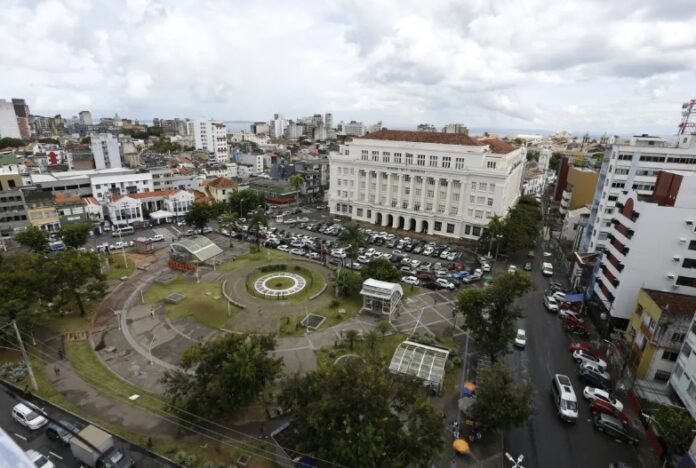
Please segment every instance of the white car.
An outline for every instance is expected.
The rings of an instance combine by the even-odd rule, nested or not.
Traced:
[[[440,269],[435,272],[436,277],[439,278],[445,278],[449,276],[450,274],[450,272],[446,269]]]
[[[622,412],[624,408],[623,402],[621,402],[608,392],[605,390],[593,387],[586,386],[583,391],[583,396],[588,400],[592,401],[597,400],[601,400],[613,406],[617,411]]]
[[[584,322],[584,320],[578,313],[573,311],[569,309],[560,309],[558,313],[560,318],[573,317],[576,321],[580,322]]]
[[[345,251],[340,249],[336,249],[338,250],[333,250],[331,253],[332,256],[343,259],[347,257],[347,255]]]
[[[606,361],[600,358],[596,357],[592,354],[585,351],[581,349],[576,349],[573,353],[573,357],[577,362],[581,362],[585,361],[597,364],[600,368],[606,369],[607,365]]]
[[[368,256],[364,255],[360,255],[359,257],[358,255],[357,261],[361,263],[368,263],[370,259]]]
[[[425,256],[429,256],[431,255],[433,251],[433,247],[432,246],[428,246],[423,249],[422,254]]]
[[[491,266],[487,263],[482,263],[481,266],[482,271],[487,273],[490,272],[491,272]]]
[[[163,235],[159,234],[156,234],[152,236],[148,239],[152,242],[160,242],[165,240]]]
[[[558,301],[560,302],[564,302],[566,298],[566,294],[564,292],[560,291],[557,291],[553,293],[553,297]]]
[[[544,305],[547,310],[551,312],[558,312],[559,310],[559,305],[556,299],[552,296],[544,296]]]
[[[611,381],[611,376],[605,369],[594,363],[587,361],[581,361],[578,365],[578,367],[584,369],[588,369],[594,372],[599,375],[607,381]]]
[[[517,332],[516,336],[514,340],[514,346],[518,348],[525,348],[527,339],[525,330],[523,329],[518,329]]]
[[[279,245],[277,248],[277,250],[284,252],[288,252],[290,251],[290,247],[288,245],[282,244],[284,245]]]
[[[290,250],[290,253],[295,255],[304,256],[305,254],[305,253],[304,249],[298,248],[292,248],[294,249]]]
[[[36,430],[42,427],[48,423],[47,418],[42,415],[39,409],[30,404],[18,403],[12,408],[12,419],[31,430]]]
[[[437,278],[435,282],[441,287],[446,289],[453,290],[455,289],[455,285],[446,279],[444,278]]]
[[[322,257],[321,256],[319,253],[315,252],[310,252],[308,255],[309,258],[314,260],[318,260]]]
[[[421,264],[421,261],[417,259],[413,259],[411,262],[411,266],[414,268],[418,268]]]
[[[446,258],[449,261],[454,261],[457,257],[457,252],[451,251],[453,252],[449,252]]]
[[[510,265],[507,271],[509,272],[507,273],[513,273],[517,271],[517,266],[515,265]]]
[[[376,249],[372,248],[370,248],[365,251],[364,255],[368,257],[371,257],[377,254],[377,253]]]
[[[405,283],[406,284],[417,286],[419,285],[419,280],[414,276],[405,276],[401,278],[401,282]]]
[[[54,468],[55,466],[53,462],[48,459],[48,457],[37,451],[38,450],[30,449],[25,451],[25,454],[34,465],[35,467],[40,468]]]
[[[441,253],[439,256],[440,259],[446,260],[450,252],[447,250],[446,250],[442,252]]]

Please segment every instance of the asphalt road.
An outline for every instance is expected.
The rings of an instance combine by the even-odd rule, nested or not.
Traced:
[[[45,434],[45,427],[35,431],[31,431],[15,422],[11,416],[11,410],[17,402],[5,391],[4,386],[0,386],[0,426],[23,450],[34,449],[45,455],[59,468],[80,468],[80,463],[72,455],[69,448],[49,439]],[[151,455],[139,447],[119,439],[117,444],[121,447],[134,459],[137,467],[176,467],[177,465]],[[49,416],[55,419],[65,420],[74,424],[79,427],[84,427],[89,424],[86,421],[66,413],[47,403],[42,403],[32,400],[32,402],[43,408]],[[0,466],[4,467],[2,460],[0,460]]]
[[[520,299],[527,317],[521,320],[519,326],[527,331],[528,339],[526,349],[522,351],[516,350],[507,357],[507,365],[517,373],[518,378],[529,378],[536,389],[534,416],[525,424],[508,432],[505,437],[505,450],[515,458],[521,454],[525,456],[523,464],[526,468],[606,468],[611,462],[622,461],[636,467],[640,466],[636,449],[617,441],[594,429],[588,404],[582,396],[584,385],[578,380],[574,361],[568,351],[568,346],[573,339],[563,332],[558,315],[548,312],[543,306],[543,292],[550,281],[543,277],[538,267],[531,273],[537,288]],[[559,419],[550,396],[550,386],[553,375],[558,373],[568,375],[573,383],[574,390],[578,398],[579,417],[576,423],[568,423]],[[537,259],[542,258],[542,250],[537,248]],[[643,439],[640,444],[648,443]]]

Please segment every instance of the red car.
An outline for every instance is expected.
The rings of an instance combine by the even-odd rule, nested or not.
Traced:
[[[579,350],[583,350],[593,355],[598,358],[600,357],[600,353],[593,348],[589,343],[577,342],[572,342],[569,347],[569,352],[573,353],[574,351]]]
[[[584,322],[580,321],[579,319],[572,315],[565,315],[567,316],[563,317],[563,321],[564,325],[569,326],[577,326],[585,329],[587,328]]]
[[[604,413],[612,416],[618,419],[624,424],[628,424],[629,421],[628,418],[623,411],[618,411],[614,406],[607,402],[602,400],[594,400],[590,405],[590,410],[594,416],[595,415],[600,413]]]

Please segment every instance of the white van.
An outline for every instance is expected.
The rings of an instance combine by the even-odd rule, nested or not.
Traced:
[[[551,384],[551,396],[557,410],[558,416],[562,419],[569,422],[575,422],[578,417],[578,408],[577,399],[570,380],[568,376],[561,374],[556,374],[553,378]]]
[[[12,419],[31,430],[36,430],[42,427],[48,423],[48,420],[41,414],[41,410],[29,404],[19,403],[12,408]]]
[[[542,265],[542,274],[545,276],[553,276],[553,266],[551,263],[545,262]]]
[[[112,237],[117,237],[134,233],[134,228],[131,226],[124,226],[117,229],[115,228],[112,233]]]

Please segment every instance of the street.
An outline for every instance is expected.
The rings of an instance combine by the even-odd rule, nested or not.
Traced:
[[[535,267],[531,274],[537,288],[520,299],[527,315],[518,326],[526,330],[528,338],[525,351],[514,350],[505,361],[520,379],[529,378],[536,389],[533,417],[524,425],[508,432],[505,437],[505,450],[515,458],[521,454],[525,456],[524,467],[553,468],[569,468],[607,467],[612,462],[620,461],[639,467],[637,450],[621,443],[595,430],[592,423],[589,405],[582,395],[584,385],[578,380],[575,364],[567,348],[574,339],[563,331],[557,314],[548,312],[543,305],[543,293],[549,281],[541,275],[538,263],[543,254],[542,248],[537,248]],[[576,423],[565,423],[558,417],[550,396],[550,386],[553,375],[559,373],[570,377],[578,400],[579,416]],[[641,440],[641,444],[646,444],[646,440]]]
[[[79,462],[73,458],[69,448],[49,439],[45,434],[45,426],[35,431],[31,431],[12,420],[11,410],[18,401],[11,397],[3,388],[0,392],[0,426],[23,450],[34,449],[47,456],[59,468],[77,468],[81,466]],[[145,467],[175,467],[176,465],[152,455],[140,447],[118,439],[118,444],[134,459],[136,466]],[[64,412],[50,404],[38,402],[32,398],[32,402],[43,408],[51,418],[63,420],[84,428],[88,423],[86,421]],[[0,459],[0,466],[5,467]]]

